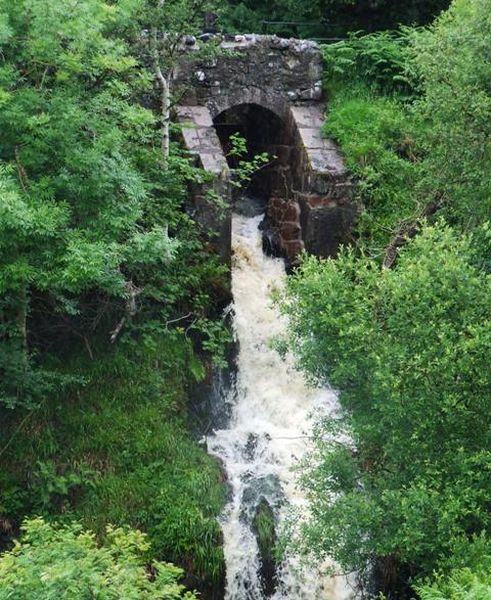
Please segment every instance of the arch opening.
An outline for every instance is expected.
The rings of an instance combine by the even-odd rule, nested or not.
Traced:
[[[250,210],[265,211],[269,200],[273,196],[287,196],[292,186],[292,172],[291,168],[293,144],[292,135],[284,121],[271,110],[258,104],[250,103],[243,103],[223,111],[214,118],[214,126],[229,166],[233,169],[238,166],[239,159],[231,154],[232,147],[231,136],[237,133],[246,140],[247,154],[242,159],[251,160],[258,154],[267,153],[270,158],[269,162],[252,175],[251,181],[247,184],[246,188],[235,194],[234,204],[238,204],[243,201],[250,204]]]

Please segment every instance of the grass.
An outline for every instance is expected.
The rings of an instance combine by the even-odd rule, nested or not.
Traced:
[[[75,387],[62,397],[50,399],[42,408],[29,417],[11,445],[0,459],[0,510],[9,524],[33,512],[81,521],[102,536],[106,524],[127,525],[147,531],[155,557],[180,564],[194,577],[213,583],[220,581],[223,575],[223,558],[220,529],[216,519],[225,502],[225,490],[220,469],[190,435],[186,422],[186,381],[189,376],[190,347],[181,337],[155,339],[148,348],[125,347],[108,354],[107,350],[93,361],[80,354],[70,359],[70,368],[75,367],[89,382],[84,386]],[[22,419],[18,417],[0,425],[2,440],[8,439]]]
[[[424,204],[418,186],[422,179],[422,168],[421,151],[418,144],[418,126],[407,105],[394,97],[382,96],[361,84],[355,83],[338,87],[333,93],[324,134],[337,140],[345,157],[348,168],[357,178],[358,198],[364,208],[357,227],[357,234],[360,241],[374,257],[381,257],[384,249],[395,233],[401,221],[415,217]]]

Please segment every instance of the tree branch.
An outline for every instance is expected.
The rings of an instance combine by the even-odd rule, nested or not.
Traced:
[[[397,260],[399,251],[407,242],[415,236],[421,227],[421,223],[424,218],[433,214],[439,210],[443,204],[443,198],[441,197],[426,205],[426,206],[416,218],[409,223],[403,223],[396,234],[392,239],[386,249],[382,267],[386,269],[392,269]]]

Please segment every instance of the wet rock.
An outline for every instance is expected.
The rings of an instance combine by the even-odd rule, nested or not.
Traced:
[[[265,199],[247,194],[242,193],[234,201],[234,211],[241,215],[249,217],[253,217],[258,216],[264,213],[265,209]]]
[[[242,500],[243,507],[240,518],[244,523],[252,524],[257,508],[262,501],[265,499],[274,510],[278,510],[284,500],[284,495],[279,481],[276,476],[271,474],[260,477],[255,476],[252,472],[247,477],[248,483],[244,490]],[[257,437],[257,443],[260,442],[259,437]]]
[[[260,571],[261,584],[264,596],[269,599],[274,593],[277,586],[277,563],[274,555],[274,551],[277,539],[276,530],[276,520],[274,512],[267,500],[263,498],[257,507],[252,526],[258,544],[261,564]]]
[[[275,257],[281,257],[283,256],[281,244],[281,238],[279,230],[272,222],[269,218],[265,218],[260,225],[260,229],[262,230],[262,248],[265,255]]]

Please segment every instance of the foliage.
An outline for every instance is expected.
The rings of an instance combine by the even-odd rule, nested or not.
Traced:
[[[448,221],[469,230],[489,216],[491,208],[491,192],[488,178],[482,175],[491,169],[491,102],[489,92],[489,71],[486,57],[490,50],[491,33],[487,3],[480,0],[459,1],[428,30],[402,30],[402,34],[381,33],[362,37],[354,36],[349,40],[325,48],[327,67],[327,86],[332,95],[329,117],[325,131],[340,143],[349,167],[359,178],[358,195],[365,209],[358,225],[359,242],[374,256],[382,256],[384,248],[399,230],[398,223],[414,223],[429,205],[440,206]]]
[[[323,38],[341,35],[358,30],[375,31],[394,28],[401,24],[411,25],[429,23],[439,12],[448,7],[449,0],[410,0],[406,2],[395,0],[317,0],[307,3],[301,0],[276,0],[266,3],[255,0],[230,0],[222,10],[222,26],[225,30],[235,32],[259,32],[274,33],[288,37],[318,37]]]
[[[2,63],[0,67],[0,196],[0,264],[0,402],[8,406],[36,406],[43,398],[71,382],[70,375],[44,369],[39,360],[44,353],[62,349],[67,340],[94,335],[118,336],[118,324],[135,326],[150,317],[163,325],[172,315],[190,313],[205,321],[209,290],[223,285],[223,270],[202,246],[199,228],[182,211],[188,182],[204,178],[173,146],[167,170],[162,169],[157,117],[138,100],[152,93],[153,75],[142,64],[135,39],[146,1],[111,3],[101,0],[54,0],[47,8],[44,2],[29,0],[14,3],[0,1]],[[173,19],[183,18],[181,3],[174,4]]]
[[[46,462],[38,461],[36,469],[33,474],[35,492],[37,497],[40,509],[44,510],[48,510],[53,506],[55,502],[64,501],[69,498],[75,488],[91,487],[93,484],[94,473],[84,465],[76,465],[76,469],[63,473],[57,473],[55,464],[52,462]]]
[[[288,344],[313,383],[339,387],[342,412],[338,418],[316,423],[315,449],[305,466],[303,484],[312,501],[312,518],[300,525],[298,545],[318,558],[332,555],[343,567],[360,571],[377,564],[412,582],[423,600],[488,597],[489,517],[486,494],[490,484],[489,407],[491,376],[488,362],[490,298],[489,280],[490,250],[489,219],[491,194],[486,173],[490,170],[489,3],[481,0],[458,0],[430,29],[358,36],[325,48],[330,108],[325,132],[338,140],[351,170],[358,176],[358,196],[365,208],[357,227],[356,245],[331,261],[306,260],[291,280],[282,302],[291,324]],[[380,259],[398,232],[419,221],[413,242],[404,236],[394,270],[380,270]],[[420,216],[431,204],[438,208],[439,221],[422,222]],[[398,598],[393,579],[384,591]]]
[[[337,140],[344,154],[348,167],[357,177],[357,198],[363,208],[356,229],[357,243],[372,256],[381,259],[387,246],[399,229],[401,222],[415,220],[428,201],[428,191],[423,184],[427,173],[425,148],[422,137],[426,134],[424,125],[411,109],[410,101],[419,93],[419,81],[410,48],[415,33],[407,28],[396,32],[383,32],[364,36],[354,34],[347,40],[323,48],[326,65],[326,87],[331,97],[328,117],[324,130],[325,134]]]
[[[165,9],[150,0],[53,0],[48,3],[38,0],[0,1],[0,413],[0,531],[3,543],[12,536],[25,514],[76,516],[103,538],[106,522],[146,528],[159,557],[181,562],[190,574],[210,582],[220,580],[224,567],[217,520],[224,494],[219,468],[193,440],[187,426],[186,384],[204,378],[204,368],[193,349],[198,348],[223,361],[221,354],[230,337],[224,325],[214,320],[227,289],[227,269],[204,243],[201,228],[183,211],[189,185],[207,179],[171,141],[164,166],[158,115],[148,108],[154,104],[154,74],[150,69],[145,34],[149,18],[167,33],[158,38],[175,46],[184,28],[196,28],[207,3],[166,2]],[[171,69],[178,57],[163,53],[162,68]]]
[[[482,543],[483,539],[478,539],[472,543],[466,542],[465,546],[472,554],[476,549],[472,546],[479,546],[478,552],[479,558],[477,562],[471,566],[463,567],[453,570],[447,576],[440,574],[436,576],[431,580],[417,586],[417,590],[421,600],[491,600],[491,561],[489,544],[483,548]],[[465,560],[469,565],[469,556]]]
[[[253,520],[253,527],[257,537],[258,545],[263,556],[271,556],[276,542],[275,517],[270,507],[264,500],[258,507]]]
[[[491,580],[489,574],[489,570],[475,573],[467,569],[451,574],[448,578],[439,580],[436,584],[422,587],[418,590],[421,600],[490,600],[491,596]]]
[[[235,133],[230,136],[230,144],[231,148],[227,156],[233,159],[234,164],[232,184],[238,188],[243,188],[251,181],[252,177],[255,173],[269,164],[272,158],[266,151],[255,155],[248,159],[248,155],[247,140],[238,133]]]
[[[394,270],[380,270],[370,258],[356,257],[352,250],[344,250],[336,260],[321,261],[309,257],[290,281],[281,307],[290,319],[290,347],[295,350],[300,366],[315,383],[339,387],[343,413],[340,419],[318,423],[315,450],[306,466],[303,485],[313,500],[312,517],[302,528],[306,548],[320,556],[331,554],[346,569],[362,569],[376,557],[390,557],[420,575],[446,563],[458,539],[489,529],[488,493],[491,469],[489,405],[491,381],[489,360],[491,299],[490,277],[475,265],[474,236],[463,236],[442,223],[428,227],[402,251]],[[341,432],[352,440],[346,445],[336,442]]]
[[[49,598],[69,599],[93,597],[118,600],[122,598],[148,600],[176,600],[181,597],[190,600],[197,597],[177,583],[183,571],[169,564],[154,562],[149,570],[144,559],[150,547],[144,535],[138,531],[129,531],[109,526],[104,545],[99,547],[93,533],[82,530],[81,526],[73,524],[58,528],[39,518],[25,521],[22,527],[23,535],[20,542],[16,542],[13,549],[0,556],[0,599],[37,600]]]
[[[377,92],[388,94],[394,93],[400,96],[411,96],[414,91],[414,83],[410,70],[409,49],[414,30],[410,28],[402,28],[397,31],[384,31],[368,35],[364,35],[360,32],[351,33],[346,40],[323,46],[322,49],[326,65],[325,76],[330,88],[341,83],[347,84],[363,81],[366,86]]]
[[[491,170],[491,74],[488,57],[491,50],[491,14],[488,0],[455,0],[450,10],[441,17],[430,29],[415,36],[413,56],[424,93],[416,107],[416,112],[426,131],[425,143],[428,156],[426,184],[427,189],[437,189],[445,201],[448,218],[464,227],[472,227],[488,218],[491,211],[491,181],[486,175]]]
[[[358,177],[357,190],[358,199],[364,208],[357,224],[358,245],[365,248],[372,256],[380,258],[385,247],[397,230],[401,221],[405,219],[410,220],[421,208],[425,200],[418,187],[424,175],[421,152],[418,143],[420,130],[415,121],[397,98],[380,96],[360,87],[350,86],[337,92],[330,108],[329,118],[324,129],[325,133],[335,138],[340,144],[350,170]]]
[[[12,416],[0,425],[0,438],[5,441],[16,431],[14,441],[0,457],[0,466],[4,479],[0,483],[0,503],[2,517],[14,529],[21,514],[58,515],[64,519],[76,518],[103,538],[106,524],[127,525],[144,530],[148,534],[156,558],[182,564],[190,574],[207,582],[218,582],[223,574],[223,555],[220,543],[221,532],[216,519],[223,507],[225,491],[219,466],[193,440],[187,428],[185,389],[192,370],[199,379],[203,374],[196,365],[191,345],[180,332],[170,332],[162,336],[149,335],[135,345],[130,336],[111,353],[94,348],[95,360],[91,361],[80,348],[64,366],[67,370],[83,373],[87,381],[85,386],[72,386],[68,400],[62,392],[46,402],[23,423],[23,415]]]

